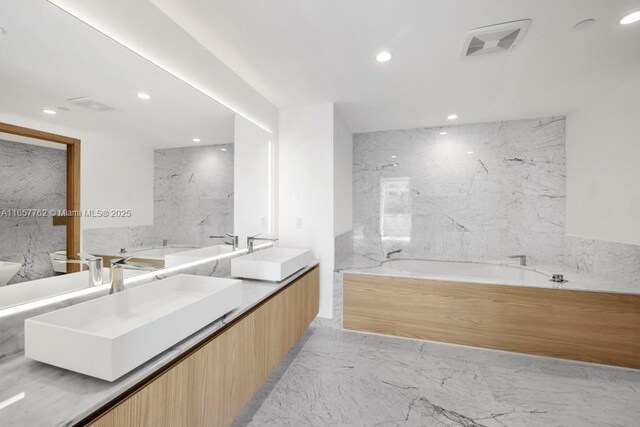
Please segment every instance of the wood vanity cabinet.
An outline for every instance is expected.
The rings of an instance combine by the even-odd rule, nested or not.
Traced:
[[[153,379],[93,420],[90,425],[97,427],[184,426],[228,426],[294,344],[317,314],[319,307],[319,269],[315,267],[193,350]]]

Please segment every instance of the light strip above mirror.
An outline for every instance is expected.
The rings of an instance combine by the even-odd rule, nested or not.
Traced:
[[[238,107],[227,101],[223,100],[221,96],[202,86],[203,85],[186,76],[172,67],[169,66],[163,61],[144,49],[142,46],[136,46],[133,42],[126,40],[124,36],[116,33],[117,30],[108,26],[105,20],[100,21],[87,10],[83,10],[71,1],[59,0],[49,0],[47,1],[65,12],[73,16],[107,37],[168,73],[235,113],[245,118],[263,130],[273,135],[273,131],[269,127]],[[218,60],[210,51],[210,55]],[[85,3],[81,7],[88,7]]]

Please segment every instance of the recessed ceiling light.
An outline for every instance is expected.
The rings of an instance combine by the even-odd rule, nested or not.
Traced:
[[[397,158],[397,155],[392,155],[391,158],[393,159]]]
[[[446,131],[442,131],[438,134],[442,135],[446,135],[449,133]]]
[[[54,110],[50,109],[44,109],[41,111],[45,114],[50,115],[55,115],[58,113]]]
[[[622,25],[627,25],[640,21],[640,10],[633,12],[626,15],[622,18],[620,19],[619,23]]]
[[[392,55],[387,51],[382,51],[378,53],[376,57],[376,61],[383,63],[387,62],[391,59]]]
[[[150,95],[146,93],[141,92],[137,94],[137,96],[138,98],[144,100],[150,100],[151,98],[151,96]]]
[[[447,116],[447,119],[450,120],[454,120],[458,118],[458,115],[456,114],[451,114]]]
[[[468,151],[467,154],[472,154],[475,152],[471,151]]]
[[[197,143],[201,141],[199,138],[193,138],[193,139],[192,141]]]
[[[227,148],[220,148],[220,151],[224,151],[223,152],[227,151]]]

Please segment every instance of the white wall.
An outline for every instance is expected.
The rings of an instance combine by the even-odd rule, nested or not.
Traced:
[[[320,316],[332,318],[333,272],[334,261],[333,194],[333,174],[334,106],[330,103],[318,105],[284,109],[280,110],[279,162],[279,232],[281,246],[312,248],[314,255],[320,262]]]
[[[236,114],[234,126],[234,234],[241,236],[241,245],[246,245],[245,236],[259,234],[264,235],[275,234],[273,205],[274,179],[273,162],[273,146],[273,136],[242,117]]]
[[[568,115],[567,120],[567,234],[625,243],[640,244],[640,69],[618,86],[604,93],[579,110]]]
[[[334,235],[337,236],[353,229],[353,134],[337,111],[334,110],[334,140],[333,142],[334,152]]]
[[[153,224],[153,150],[149,148],[141,148],[133,141],[117,141],[98,135],[67,128],[45,121],[35,120],[0,112],[0,121],[16,125],[59,134],[80,139],[81,143],[81,209],[131,209],[133,215],[129,218],[81,218],[81,226],[84,229],[106,227],[117,227]]]

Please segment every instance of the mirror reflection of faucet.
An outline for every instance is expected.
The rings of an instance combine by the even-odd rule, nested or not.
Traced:
[[[80,260],[67,259],[58,261],[67,264],[80,264],[87,265],[89,269],[89,287],[105,285],[110,285],[110,290],[109,295],[124,290],[124,268],[129,269],[147,271],[152,271],[160,268],[154,265],[141,263],[132,263],[128,262],[132,257],[119,258],[111,261],[111,277],[109,282],[104,280],[104,261],[102,257],[96,257],[90,254],[84,253],[79,254]]]
[[[248,253],[250,254],[254,252],[254,249],[255,241],[268,241],[275,242],[279,240],[278,238],[273,238],[259,237],[259,233],[258,235],[250,236],[247,237],[247,245]]]
[[[89,270],[89,281],[88,286],[90,287],[99,286],[104,284],[103,277],[103,258],[99,257],[95,257],[90,254],[84,253],[80,253],[77,255],[81,258],[79,260],[67,259],[58,259],[55,261],[65,264],[77,264],[86,265]]]
[[[228,241],[223,242],[227,245],[231,245],[234,251],[238,250],[239,246],[239,236],[235,235],[232,234],[227,232],[225,235],[215,235],[209,236],[209,238],[214,239],[225,239],[228,237],[232,240]]]

